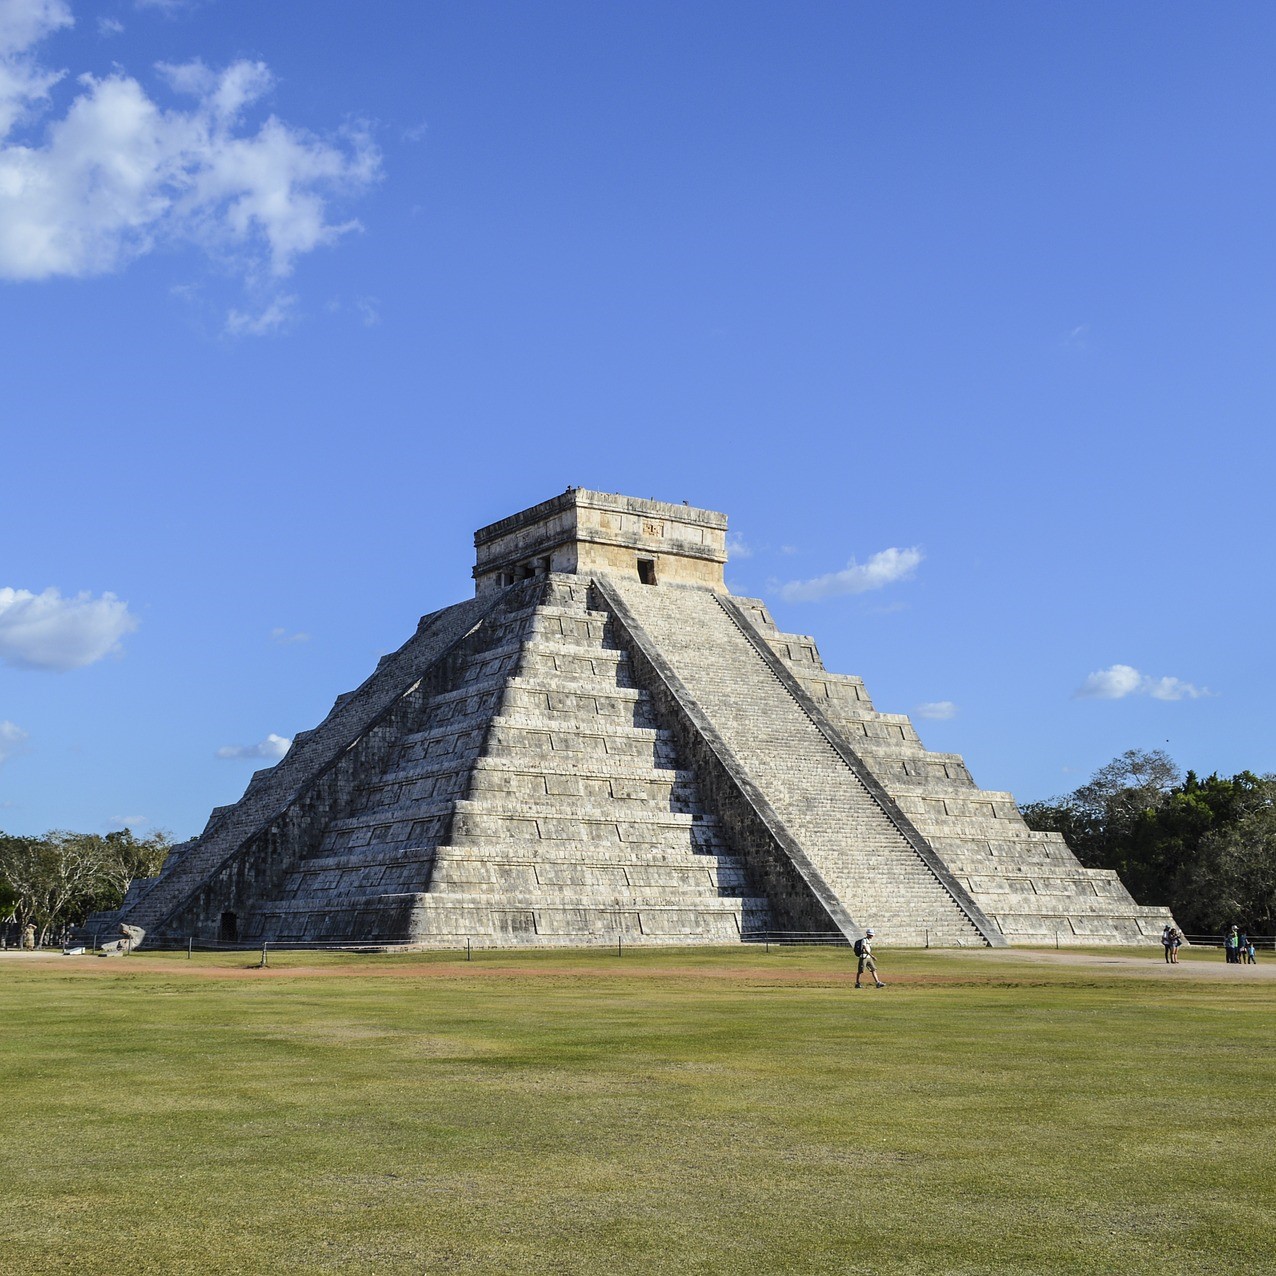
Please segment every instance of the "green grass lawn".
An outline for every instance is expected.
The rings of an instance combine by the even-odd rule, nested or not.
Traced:
[[[1159,948],[1142,967],[1044,964],[1016,954],[884,952],[885,991],[852,990],[845,950],[568,953],[384,956],[272,954],[270,971],[250,971],[251,954],[0,961],[0,1078],[4,1140],[0,1169],[0,1271],[43,1273],[790,1273],[1261,1273],[1276,1270],[1272,1150],[1276,1143],[1276,984],[1154,970]]]

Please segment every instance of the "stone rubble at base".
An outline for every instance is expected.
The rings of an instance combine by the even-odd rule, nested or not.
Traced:
[[[1154,943],[1169,912],[1135,904],[1114,872],[1083,868],[1059,835],[1029,831],[1010,794],[977,789],[959,755],[927,752],[906,716],[876,712],[860,678],[825,671],[812,637],[779,632],[762,600],[730,597],[724,583],[726,516],[707,510],[571,488],[564,494],[476,532],[475,598],[434,613],[313,731],[300,733],[282,762],[255,775],[239,803],[214,810],[203,835],[175,849],[158,877],[133,883],[120,909],[89,919],[80,934],[140,926],[150,942],[326,942],[509,945],[737,943],[748,934],[814,932],[850,941],[871,923],[881,944],[928,945]]]

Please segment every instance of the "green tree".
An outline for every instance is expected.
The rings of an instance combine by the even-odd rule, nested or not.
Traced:
[[[139,838],[126,828],[108,834],[101,840],[101,859],[102,869],[97,890],[87,904],[86,912],[116,908],[122,900],[130,882],[137,878],[153,877],[158,874],[172,846],[171,838],[166,832],[158,831],[146,838]]]
[[[1084,866],[1115,869],[1126,879],[1131,871],[1129,856],[1134,827],[1150,813],[1163,806],[1181,777],[1174,761],[1162,750],[1129,750],[1096,771],[1089,781],[1068,795],[1025,805],[1021,811],[1030,828],[1062,833]]]
[[[53,830],[39,837],[0,836],[0,889],[10,901],[9,916],[21,926],[32,923],[37,927],[41,945],[64,927],[81,922],[92,910],[119,905],[133,876],[148,876],[158,871],[171,845],[167,834],[161,832],[140,840],[127,829],[104,836]]]
[[[1173,761],[1161,751],[1130,750],[1112,761],[1071,794],[1023,807],[1023,815],[1031,828],[1062,833],[1085,866],[1115,869],[1140,904],[1166,904],[1188,932],[1211,933],[1234,923],[1264,932],[1276,925],[1272,902],[1276,887],[1276,777],[1243,772],[1229,778],[1213,774],[1203,779],[1190,771],[1180,781]]]
[[[15,923],[18,919],[17,911],[18,903],[18,896],[0,871],[0,927]],[[0,833],[0,864],[4,862],[6,844],[10,839]]]
[[[1211,836],[1239,820],[1263,791],[1266,782],[1249,771],[1227,778],[1213,774],[1202,780],[1189,771],[1182,784],[1175,787],[1158,807],[1146,811],[1121,834],[1121,865],[1125,879],[1136,897],[1169,900],[1181,925],[1198,932],[1212,930],[1222,906],[1218,896],[1220,885]]]
[[[1239,799],[1231,820],[1220,821],[1204,835],[1196,865],[1197,874],[1191,885],[1199,902],[1201,923],[1206,929],[1220,931],[1234,923],[1257,934],[1276,934],[1276,776],[1254,777],[1246,774],[1251,783]]]

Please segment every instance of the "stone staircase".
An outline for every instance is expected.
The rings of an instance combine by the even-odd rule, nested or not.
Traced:
[[[752,626],[820,708],[970,896],[1010,942],[1048,944],[1145,943],[1158,938],[1164,925],[1173,920],[1167,908],[1136,904],[1114,871],[1083,867],[1060,835],[1029,830],[1011,793],[978,789],[961,755],[927,751],[906,715],[876,711],[861,678],[826,671],[812,637],[778,631],[761,599],[735,599]]]
[[[253,861],[263,857],[254,849],[275,833],[273,850],[285,857],[292,854],[288,844],[306,841],[306,818],[324,819],[327,811],[348,805],[347,792],[354,774],[376,765],[386,736],[395,733],[394,719],[411,715],[424,697],[420,685],[505,599],[494,594],[445,608],[422,618],[415,634],[400,649],[383,657],[372,675],[353,691],[338,696],[328,716],[315,730],[298,732],[284,760],[254,773],[240,801],[214,809],[201,836],[174,847],[158,876],[133,882],[120,908],[90,916],[78,933],[85,938],[116,933],[121,921],[143,928],[155,940],[168,928],[170,941],[193,934],[205,939],[218,937],[218,926],[191,916],[192,903],[218,874],[254,873]]]
[[[550,576],[538,600],[488,621],[489,636],[470,656],[456,689],[432,696],[419,729],[402,737],[383,771],[360,788],[349,813],[332,823],[316,851],[299,863],[276,898],[245,921],[244,938],[337,940],[374,935],[423,943],[542,944],[739,942],[741,931],[768,929],[771,914],[764,898],[751,888],[742,862],[725,846],[716,818],[704,808],[693,774],[679,764],[669,732],[656,722],[647,693],[633,685],[628,654],[614,645],[608,615],[588,609],[588,580]]]
[[[690,587],[651,587],[616,578],[607,580],[765,798],[860,927],[873,926],[881,942],[905,945],[984,945],[987,940],[952,894],[767,663],[712,591]]]

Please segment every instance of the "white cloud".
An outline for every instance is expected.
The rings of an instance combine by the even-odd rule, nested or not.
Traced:
[[[852,558],[845,569],[805,581],[789,581],[780,587],[780,595],[786,601],[817,601],[834,596],[861,593],[882,588],[890,584],[910,578],[924,556],[918,547],[903,549],[892,547],[874,554],[865,564],[859,564]]]
[[[752,557],[754,552],[741,535],[729,533],[726,540],[726,549],[729,558],[738,559],[746,559]]]
[[[278,295],[256,314],[233,309],[228,313],[225,329],[231,336],[254,335],[261,336],[281,331],[291,323],[297,298],[291,295]]]
[[[381,321],[378,299],[372,297],[360,297],[355,300],[355,309],[363,326],[369,328],[379,325]]]
[[[95,599],[86,592],[65,598],[53,587],[39,594],[7,587],[0,589],[0,662],[19,668],[64,671],[89,665],[119,650],[120,639],[138,628],[138,620],[128,610],[128,605],[108,592]]]
[[[16,124],[28,116],[36,105],[48,97],[50,88],[65,76],[65,71],[51,71],[38,65],[30,53],[32,47],[59,29],[74,23],[66,0],[0,0],[0,139],[5,138]],[[4,186],[0,182],[0,198]]]
[[[938,721],[949,720],[955,717],[957,712],[957,705],[952,701],[925,702],[917,706],[914,712],[918,718]]]
[[[18,753],[23,751],[23,747],[29,738],[29,734],[11,721],[3,720],[0,724],[0,765]]]
[[[1147,678],[1145,690],[1152,698],[1164,701],[1174,701],[1199,698],[1210,694],[1207,688],[1200,688],[1172,676],[1157,678]]]
[[[284,627],[275,627],[270,632],[271,640],[278,644],[286,645],[309,642],[312,638],[309,633],[299,631],[290,634]]]
[[[1128,665],[1115,664],[1107,669],[1091,673],[1075,693],[1076,697],[1087,698],[1119,699],[1138,691],[1143,677],[1138,670]]]
[[[349,128],[336,140],[325,140],[270,115],[257,126],[244,118],[274,87],[273,75],[262,61],[239,60],[217,71],[197,61],[156,68],[172,93],[193,99],[191,106],[162,106],[136,79],[120,70],[103,77],[81,76],[72,101],[34,143],[12,137],[63,74],[41,67],[33,51],[46,36],[73,21],[64,0],[0,0],[0,276],[17,281],[108,274],[160,245],[191,244],[234,269],[254,288],[290,275],[298,258],[359,228],[357,221],[332,218],[331,197],[360,191],[379,176],[380,155],[364,130]],[[272,303],[257,317],[237,315],[230,327],[246,333],[273,331],[281,324],[283,306]]]
[[[217,749],[216,756],[221,759],[268,759],[276,762],[286,754],[292,743],[290,739],[270,732],[264,740],[254,745],[224,746]]]
[[[158,10],[166,14],[171,15],[181,11],[191,9],[196,6],[197,0],[134,0],[134,7],[139,10]]]
[[[104,38],[108,38],[123,33],[125,29],[124,24],[114,17],[99,17],[97,25],[99,35]]]
[[[1171,701],[1200,698],[1210,694],[1208,689],[1198,687],[1173,676],[1155,677],[1143,674],[1134,667],[1124,664],[1115,664],[1107,668],[1090,674],[1074,693],[1075,698],[1120,699],[1133,695],[1145,695],[1158,700]]]

